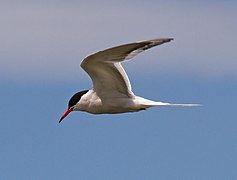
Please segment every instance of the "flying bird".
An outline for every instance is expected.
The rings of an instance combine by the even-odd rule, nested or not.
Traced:
[[[137,96],[132,92],[132,88],[128,77],[120,62],[126,61],[132,58],[138,54],[150,48],[169,42],[174,39],[170,38],[163,38],[131,43],[114,47],[101,51],[95,53],[87,57],[82,61],[80,65],[88,74],[91,78],[93,83],[93,89],[89,90],[84,90],[77,93],[72,96],[68,103],[68,108],[59,120],[59,124],[71,111],[85,111],[89,113],[96,114],[111,114],[133,112],[137,112],[155,106],[198,106],[198,104],[175,104],[162,102],[158,102],[150,100]]]

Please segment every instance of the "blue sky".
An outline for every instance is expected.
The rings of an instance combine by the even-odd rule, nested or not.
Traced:
[[[184,180],[237,179],[236,169],[237,165],[237,115],[236,110],[237,95],[237,70],[236,1],[135,1],[102,1],[95,3],[91,1],[31,1],[13,2],[2,1],[0,8],[1,33],[0,54],[1,63],[0,70],[1,96],[0,111],[1,115],[0,138],[0,179],[41,179],[48,180],[81,179],[85,180],[98,179],[104,180],[137,179],[171,179]],[[182,103],[203,103],[204,107],[186,108],[153,108],[142,112],[117,115],[92,115],[80,112],[72,112],[60,126],[58,121],[67,106],[68,99],[77,91],[91,88],[91,81],[85,72],[79,68],[79,62],[90,53],[109,47],[130,42],[160,37],[173,37],[174,41],[152,49],[143,53],[124,65],[130,78],[135,94],[154,100]]]

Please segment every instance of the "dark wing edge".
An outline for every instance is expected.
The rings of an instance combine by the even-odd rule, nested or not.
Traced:
[[[161,39],[156,39],[144,41],[141,41],[142,44],[143,42],[146,43],[146,44],[142,46],[137,49],[132,50],[125,58],[124,60],[128,60],[134,57],[140,53],[146,50],[159,45],[169,42],[175,39],[171,38],[163,38]],[[138,42],[137,42],[138,44],[140,43]]]
[[[132,88],[129,80],[126,73],[120,64],[120,62],[131,59],[140,53],[148,49],[167,42],[169,42],[174,39],[172,38],[164,38],[160,39],[156,39],[137,42],[122,45],[103,50],[95,53],[88,56],[81,62],[81,66],[87,73],[91,78],[93,82],[94,87],[96,87],[96,82],[94,82],[95,74],[98,78],[99,74],[97,73],[103,73],[98,69],[103,63],[105,67],[111,68],[111,70],[107,69],[109,71],[103,72],[109,75],[109,72],[113,74],[119,74],[123,80],[123,87],[120,91],[128,95],[132,94]],[[115,66],[117,66],[117,65],[121,66],[122,70],[118,68],[116,72]],[[120,71],[124,71],[125,76],[126,74],[125,80],[121,73],[124,73]],[[126,90],[123,88],[127,87],[128,89]],[[118,90],[121,88],[117,88]],[[113,72],[110,71],[113,70]],[[123,91],[125,90],[126,92]]]
[[[128,60],[134,57],[140,53],[146,50],[159,45],[169,42],[173,40],[173,38],[163,38],[159,39],[155,39],[149,40],[126,44],[110,48],[100,51],[99,51],[88,56],[82,61],[80,65],[84,69],[86,68],[86,64],[90,62],[91,61],[99,61],[99,58],[103,58],[104,60],[104,62],[120,62],[126,60]]]

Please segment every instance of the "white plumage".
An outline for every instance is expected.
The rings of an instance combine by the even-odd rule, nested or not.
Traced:
[[[76,94],[70,99],[67,111],[63,115],[60,120],[60,122],[72,111],[84,111],[95,114],[110,114],[119,113],[134,112],[146,109],[147,108],[155,106],[198,106],[198,104],[176,104],[160,102],[157,102],[140,97],[134,95],[129,79],[126,73],[121,64],[122,61],[128,60],[132,58],[145,50],[164,43],[169,42],[174,39],[170,38],[165,38],[161,39],[157,39],[149,40],[127,44],[107,49],[93,54],[88,56],[81,62],[81,66],[88,74],[91,78],[93,83],[93,89],[88,91],[83,91]]]

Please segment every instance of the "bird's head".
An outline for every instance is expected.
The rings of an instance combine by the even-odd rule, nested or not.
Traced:
[[[88,90],[86,90],[78,92],[72,96],[68,103],[68,108],[64,113],[61,118],[60,117],[59,123],[71,112],[75,110],[79,110],[76,108],[76,106],[79,102],[82,96],[88,92]]]

